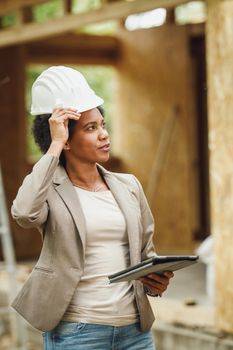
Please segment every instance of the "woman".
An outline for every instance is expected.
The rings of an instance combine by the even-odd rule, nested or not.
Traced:
[[[112,173],[97,164],[105,162],[109,159],[110,143],[104,120],[99,107],[103,102],[90,88],[82,74],[68,67],[56,66],[44,71],[35,82],[32,89],[32,114],[36,115],[33,129],[35,139],[44,154],[24,181],[12,205],[12,216],[24,228],[37,227],[43,237],[43,247],[38,261],[27,281],[15,299],[12,305],[31,325],[43,332],[44,350],[59,349],[106,350],[114,349],[125,350],[154,349],[153,341],[150,329],[154,319],[145,291],[151,295],[163,295],[173,274],[168,272],[163,276],[153,275],[143,278],[139,281],[109,284],[107,276],[147,258],[155,254],[152,242],[153,228],[153,219],[140,184],[133,175]]]

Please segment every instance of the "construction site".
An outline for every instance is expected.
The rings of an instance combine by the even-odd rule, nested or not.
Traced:
[[[12,203],[23,180],[41,155],[31,141],[30,91],[32,80],[44,69],[53,65],[72,66],[84,71],[90,83],[105,100],[106,118],[110,125],[111,147],[111,158],[104,166],[110,171],[132,173],[140,180],[155,220],[154,244],[158,255],[199,255],[199,263],[176,272],[168,289],[161,298],[149,298],[155,317],[152,330],[157,350],[233,350],[233,214],[233,93],[233,0],[188,1],[184,0],[50,0],[0,0],[0,99],[1,103],[0,156],[0,350],[43,350],[41,333],[19,316],[9,305],[32,271],[40,254],[42,244],[41,235],[34,229],[22,229],[11,217]]]

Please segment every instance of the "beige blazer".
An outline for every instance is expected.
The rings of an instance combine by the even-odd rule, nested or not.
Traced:
[[[70,181],[64,168],[58,165],[58,159],[52,155],[46,154],[36,163],[31,173],[24,180],[13,203],[12,210],[13,218],[24,228],[36,227],[41,232],[43,239],[43,245],[39,259],[29,277],[12,303],[12,307],[20,314],[34,327],[42,331],[52,330],[60,321],[77,287],[83,271],[85,251],[85,220],[78,197]],[[98,165],[99,170],[110,189],[125,217],[129,239],[130,259],[132,265],[137,263],[155,254],[152,241],[152,237],[154,228],[152,215],[139,182],[133,175],[113,173]],[[141,282],[135,280],[134,284],[136,301],[140,317],[141,331],[149,330],[154,320],[151,308]]]

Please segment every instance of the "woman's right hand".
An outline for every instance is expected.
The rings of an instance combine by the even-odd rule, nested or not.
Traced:
[[[81,114],[76,111],[78,110],[71,108],[55,108],[49,120],[50,131],[51,135],[51,141],[54,142],[62,144],[64,146],[68,139],[69,135],[68,129],[68,125],[69,119],[72,119],[78,121],[81,115]]]
[[[69,138],[69,134],[68,127],[69,119],[72,119],[78,121],[81,115],[76,109],[70,108],[55,108],[50,118],[49,119],[49,123],[51,138],[51,144],[47,152],[48,153],[52,154],[55,156],[59,157],[61,152]]]

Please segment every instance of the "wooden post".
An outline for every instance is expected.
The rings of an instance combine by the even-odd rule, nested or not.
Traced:
[[[209,130],[210,166],[210,178],[211,228],[215,244],[215,257],[216,285],[215,289],[216,293],[216,324],[222,330],[228,332],[233,333],[233,258],[232,250],[233,244],[233,137],[232,133],[233,127],[233,99],[232,95],[233,77],[233,1],[229,0],[207,0],[208,11],[207,26],[206,32],[207,36],[207,57],[208,91]]]
[[[71,13],[72,11],[72,0],[63,0],[63,5],[64,13]]]
[[[32,12],[32,8],[30,7],[25,7],[22,9],[23,21],[24,23],[28,23],[32,22],[33,18]]]
[[[0,49],[0,92],[1,114],[0,141],[0,155],[7,202],[7,206],[9,214],[12,202],[23,179],[29,171],[29,166],[26,160],[26,129],[25,92],[25,52],[24,47],[15,46],[15,47]],[[17,258],[31,258],[38,255],[41,244],[40,234],[35,234],[30,230],[25,230],[19,227],[15,222],[11,221],[13,234],[13,239]]]

